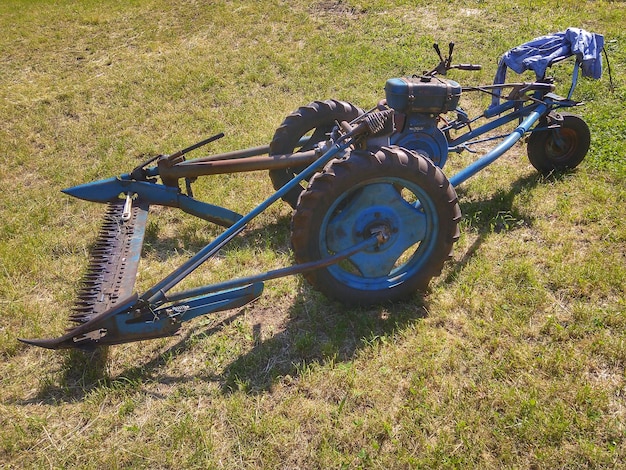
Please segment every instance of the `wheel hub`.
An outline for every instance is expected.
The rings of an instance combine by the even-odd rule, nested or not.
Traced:
[[[398,191],[392,184],[384,183],[368,184],[340,210],[336,210],[329,221],[325,241],[327,249],[334,253],[348,248],[373,235],[379,239],[378,245],[350,257],[351,263],[366,277],[377,277],[389,275],[398,260],[407,249],[424,238],[426,230],[425,217],[420,211],[403,199]]]
[[[387,225],[375,225],[366,230],[366,232],[373,236],[376,236],[378,244],[375,248],[375,250],[379,250],[380,246],[388,242],[390,238],[391,234],[391,228]]]
[[[356,220],[353,232],[353,239],[366,239],[376,235],[380,244],[365,251],[373,252],[382,250],[392,245],[397,237],[393,236],[399,232],[399,225],[398,216],[391,208],[378,206],[368,208],[361,212]]]

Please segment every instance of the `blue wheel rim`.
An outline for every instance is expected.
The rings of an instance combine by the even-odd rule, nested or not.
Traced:
[[[382,226],[388,232],[389,240],[378,248],[362,252],[350,258],[350,263],[330,266],[328,270],[338,282],[348,287],[360,290],[384,290],[399,285],[425,268],[437,244],[439,221],[437,209],[432,197],[418,184],[398,177],[383,177],[363,182],[352,187],[336,200],[326,213],[320,228],[319,249],[323,258],[357,243],[371,235],[370,231]]]

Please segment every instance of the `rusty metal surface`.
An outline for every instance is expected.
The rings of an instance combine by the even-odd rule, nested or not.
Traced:
[[[314,162],[319,155],[316,150],[286,155],[249,157],[229,160],[209,160],[184,162],[169,166],[164,159],[159,161],[159,174],[164,181],[168,181],[175,180],[179,178],[190,178],[209,175],[252,171],[281,169],[308,165]]]
[[[109,204],[97,239],[91,251],[90,262],[81,282],[77,297],[70,320],[79,323],[84,323],[115,305],[121,299],[129,297],[133,292],[143,241],[148,212],[148,206],[137,200],[132,202],[132,208],[126,207],[128,212],[125,216],[126,201],[121,199]]]

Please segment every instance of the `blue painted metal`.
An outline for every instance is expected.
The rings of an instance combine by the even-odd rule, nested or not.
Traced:
[[[167,306],[162,307],[151,312],[158,317],[161,321],[167,319],[171,321],[183,322],[188,321],[199,316],[240,307],[245,305],[257,298],[262,294],[264,287],[263,282],[254,282],[229,289],[225,289],[208,295],[198,296],[191,298],[187,298]],[[150,324],[150,320],[146,323]]]
[[[129,175],[123,175],[119,177],[115,177],[79,185],[61,190],[62,192],[71,196],[88,201],[104,203],[113,201],[119,198],[120,195],[128,192],[130,186],[137,182],[130,179]],[[141,182],[141,186],[136,187],[133,192],[137,193],[138,188],[149,183]],[[175,195],[173,192],[170,196],[171,200],[175,201]]]
[[[572,75],[572,80],[570,88],[567,97],[568,100],[571,100],[578,81],[579,72],[582,65],[581,64],[579,60],[577,58],[577,60],[574,67]]]
[[[347,138],[337,142],[323,155],[315,162],[307,167],[292,180],[235,223],[212,242],[200,250],[190,259],[147,291],[141,296],[142,300],[152,305],[158,305],[166,299],[166,293],[174,286],[191,273],[207,260],[213,256],[227,243],[240,233],[246,225],[297,185],[304,179],[309,179],[315,172],[319,168],[327,163],[338,154],[348,148],[353,142]]]
[[[120,195],[129,195],[140,198],[148,204],[179,208],[188,213],[221,226],[229,227],[242,218],[240,214],[224,208],[200,201],[181,193],[177,187],[171,187],[147,181],[134,181],[128,173],[119,176],[75,186],[62,190],[65,194],[88,201],[104,203],[114,201],[120,198]]]
[[[437,121],[431,115],[419,113],[407,115],[407,121],[403,132],[393,134],[390,138],[390,144],[406,148],[427,155],[438,167],[443,168],[447,160],[449,150],[448,147],[448,142],[444,134],[437,125]]]
[[[548,109],[547,104],[538,104],[535,109],[523,121],[506,139],[480,159],[477,160],[450,178],[449,179],[450,183],[456,187],[495,161],[514,145],[537,121]]]
[[[463,134],[456,139],[452,139],[449,143],[449,147],[453,148],[457,146],[468,142],[475,138],[483,135],[508,123],[525,117],[532,113],[541,104],[538,103],[532,104],[513,111],[496,119],[490,121],[470,131]],[[547,112],[547,107],[542,109]]]
[[[320,253],[332,253],[354,244],[366,234],[368,230],[389,229],[385,243],[359,252],[349,258],[351,264],[349,268],[336,263],[327,268],[338,281],[347,286],[362,290],[378,290],[392,287],[422,268],[435,244],[438,233],[438,217],[433,202],[420,186],[395,178],[382,176],[379,180],[370,181],[363,187],[357,185],[334,203],[319,230],[326,235],[320,237]],[[402,196],[400,187],[407,188],[417,199],[419,204],[409,204]],[[348,201],[346,205],[335,213],[334,209]],[[407,260],[397,263],[402,255],[407,255]],[[414,253],[406,254],[408,249],[413,249]],[[356,268],[358,272],[354,272],[351,268]]]
[[[489,119],[509,110],[515,107],[519,103],[513,100],[508,100],[498,105],[488,108],[483,112],[482,116]]]
[[[419,77],[418,76],[388,79],[385,85],[385,96],[388,105],[399,112],[410,114],[437,115],[456,109],[462,90],[461,86],[455,81],[438,77],[424,75]]]

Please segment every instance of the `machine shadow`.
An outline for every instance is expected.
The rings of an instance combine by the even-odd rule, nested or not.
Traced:
[[[416,295],[408,301],[366,308],[349,307],[326,299],[303,284],[300,294],[289,310],[288,323],[283,331],[265,340],[260,339],[261,322],[252,326],[259,338],[255,346],[248,352],[240,356],[227,366],[221,379],[221,390],[225,395],[238,391],[254,394],[271,391],[277,382],[296,378],[317,365],[350,362],[360,349],[381,338],[403,330],[410,324],[424,318],[429,310],[424,296]]]
[[[243,315],[243,309],[226,312],[228,316],[222,316],[214,326],[202,331],[188,329],[178,337],[177,342],[148,362],[125,370],[113,378],[109,372],[110,346],[101,346],[92,351],[73,349],[56,352],[62,356],[57,370],[52,372],[49,378],[43,380],[35,397],[22,402],[26,404],[35,402],[56,403],[70,402],[83,399],[86,395],[99,388],[108,386],[113,381],[120,379],[133,381],[152,376],[154,371],[166,365],[168,357],[174,357],[183,353],[190,348],[192,343],[200,337],[213,335]],[[186,227],[169,236],[160,236],[155,230],[147,230],[144,247],[144,253],[148,253],[160,260],[167,260],[180,246],[182,239],[188,252],[198,251],[211,241],[212,237],[222,229],[211,227],[208,238],[202,238],[196,227]],[[269,248],[276,250],[285,250],[288,242],[289,217],[284,216],[261,228],[247,231],[245,235],[235,239],[229,245],[231,249],[238,249],[252,245],[262,237]]]
[[[408,301],[373,307],[349,307],[329,300],[313,290],[300,278],[294,278],[300,283],[298,295],[286,314],[284,324],[279,333],[264,338],[262,315],[252,315],[254,346],[227,365],[222,373],[175,377],[159,375],[158,370],[166,366],[169,361],[193,349],[199,340],[214,335],[245,315],[245,308],[225,312],[216,323],[207,329],[187,328],[177,341],[148,362],[126,369],[115,377],[110,377],[107,372],[108,348],[101,348],[92,353],[71,350],[65,360],[60,385],[46,384],[35,399],[39,401],[56,402],[80,400],[90,392],[115,380],[140,381],[148,379],[166,383],[185,382],[198,379],[218,383],[223,395],[239,391],[253,394],[271,391],[275,384],[287,377],[297,377],[315,365],[350,361],[359,350],[377,339],[402,330],[426,317],[429,310],[428,295],[417,294]],[[487,199],[470,201],[464,201],[465,190],[457,189],[464,218],[472,221],[466,224],[478,237],[448,272],[443,280],[444,284],[452,283],[479,249],[489,233],[515,230],[522,226],[532,226],[532,220],[515,210],[514,199],[521,189],[531,189],[541,182],[543,177],[533,174],[519,178],[508,189],[500,189]],[[285,250],[288,245],[289,231],[288,217],[282,217],[273,224],[246,232],[244,236],[234,240],[236,246],[253,245],[261,236],[272,249]],[[175,241],[153,239],[149,249],[163,253],[170,249]],[[199,240],[193,240],[189,249],[198,249],[205,245]],[[548,178],[560,178],[556,175]]]
[[[457,192],[460,202],[461,211],[463,215],[462,230],[468,230],[475,234],[475,239],[465,252],[460,260],[455,262],[443,281],[449,283],[454,281],[477,252],[488,235],[492,233],[511,232],[524,227],[530,227],[534,224],[533,218],[519,212],[514,205],[515,196],[519,194],[522,189],[531,189],[537,186],[545,177],[535,174],[531,174],[518,179],[507,189],[497,189],[491,198],[471,201],[464,198],[467,191],[463,188],[457,188]],[[548,177],[553,179],[559,177],[558,175]]]
[[[329,301],[311,289],[302,280],[301,292],[289,312],[289,322],[283,332],[257,344],[253,349],[234,360],[226,369],[222,380],[222,390],[226,394],[242,389],[250,393],[258,393],[270,390],[274,384],[288,376],[295,377],[306,371],[311,365],[350,361],[359,349],[369,344],[375,339],[401,331],[411,324],[426,317],[429,311],[428,295],[417,294],[410,301],[368,308],[356,308]],[[459,260],[448,271],[442,283],[450,284],[457,278],[479,249],[488,234],[496,232],[508,232],[533,225],[533,219],[517,211],[513,202],[522,189],[531,189],[541,182],[543,177],[531,173],[515,181],[509,188],[499,189],[487,199],[464,201],[465,191],[461,188],[457,190],[463,215],[471,220],[468,227],[478,235],[475,240]],[[559,178],[558,174],[549,178]]]

